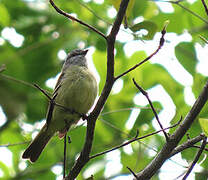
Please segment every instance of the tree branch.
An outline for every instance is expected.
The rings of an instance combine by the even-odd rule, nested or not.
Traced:
[[[186,149],[192,147],[194,147],[192,146],[202,140],[205,136],[204,134],[200,134],[200,135],[194,138],[190,139],[186,142],[180,145],[173,150],[169,156],[170,157],[174,156],[175,155],[180,152],[181,152]]]
[[[34,88],[35,87],[43,93],[49,100],[50,105],[48,111],[47,118],[46,116],[46,121],[47,123],[51,120],[54,107],[55,106],[57,106],[72,114],[74,113],[80,116],[83,120],[87,119],[87,116],[86,115],[75,111],[76,110],[70,109],[60,104],[55,102],[55,99],[58,94],[57,93],[53,94],[52,99],[47,93],[47,92],[36,84],[34,84]]]
[[[164,44],[165,39],[164,38],[164,37],[166,33],[166,29],[169,22],[167,21],[164,26],[162,31],[161,32],[162,36],[161,36],[159,44],[157,49],[150,55],[142,61],[137,64],[131,68],[121,74],[116,77],[115,76],[115,81],[123,76],[127,74],[135,69],[149,60],[156,54],[157,54]]]
[[[84,26],[95,32],[101,36],[106,39],[106,36],[104,34],[94,27],[82,21],[77,18],[76,18],[65,12],[57,7],[53,1],[54,0],[49,0],[50,3],[58,13],[64,16],[73,21],[75,21]]]
[[[208,43],[208,42],[203,36],[199,35],[199,38],[205,42],[207,45]]]
[[[136,137],[138,136],[138,132],[134,138],[128,141],[113,148],[99,153],[91,156],[90,159],[96,158],[97,157],[108,153],[115,150],[125,146],[136,141],[143,139],[148,137],[159,133],[165,130],[170,129],[179,125],[182,119],[180,119],[177,123],[169,127],[162,129],[146,135],[140,137]]]
[[[90,114],[88,117],[87,122],[87,130],[85,139],[85,143],[80,155],[74,165],[65,179],[68,180],[74,180],[77,176],[86,163],[90,160],[89,156],[91,151],[94,134],[95,124],[98,117],[109,95],[111,90],[114,83],[114,47],[116,36],[119,30],[123,18],[128,5],[129,0],[122,0],[120,7],[118,11],[117,16],[110,33],[108,37],[107,38],[107,75],[105,84],[100,97],[98,100],[96,105],[94,109]]]
[[[30,143],[32,141],[26,141],[24,142],[20,142],[11,144],[11,143],[4,144],[0,145],[0,147],[6,147],[15,146],[19,145],[26,144]]]
[[[66,152],[67,148],[67,142],[66,144],[67,135],[65,135],[64,138],[64,154],[63,167],[63,180],[65,178],[66,174],[66,154],[67,150]]]
[[[204,7],[205,11],[208,17],[208,9],[206,4],[204,0],[201,0]]]
[[[200,146],[196,145],[191,146],[195,148],[200,148]],[[205,148],[204,151],[208,151],[208,148]],[[207,144],[208,144],[208,143],[207,142]]]
[[[137,177],[135,173],[131,168],[127,167],[127,169],[131,172],[133,176],[137,179]]]
[[[201,155],[206,145],[207,139],[206,135],[205,137],[204,135],[203,140],[201,147],[195,157],[193,162],[191,164],[189,168],[188,169],[188,170],[182,180],[186,180],[193,168],[199,159],[199,158]]]
[[[14,78],[14,77],[8,75],[2,74],[0,74],[0,76],[6,79],[10,80],[19,84],[22,84],[30,87],[35,88],[32,84],[22,80]]]
[[[138,91],[142,91],[140,92],[145,96],[149,103],[153,112],[158,123],[160,127],[163,132],[164,135],[166,139],[167,142],[168,140],[168,136],[164,129],[163,128],[162,123],[160,121],[156,111],[154,108],[154,107],[149,97],[147,92],[141,87],[138,85],[134,79],[133,77],[133,79],[134,85],[140,90]]]
[[[198,14],[184,6],[180,3],[182,1],[180,0],[175,1],[171,0],[166,0],[168,1],[159,1],[162,2],[166,2],[178,5],[180,7],[191,14],[199,19],[205,23],[208,24],[208,21],[202,17],[198,15]]]
[[[163,164],[169,157],[169,156],[174,149],[185,134],[192,124],[197,116],[200,112],[206,102],[208,98],[208,81],[207,81],[201,93],[191,109],[187,115],[184,120],[174,133],[174,134],[169,137],[169,141],[165,143],[165,144],[162,149],[153,160],[147,167],[137,174],[137,177],[141,180],[151,179],[151,178],[160,168]]]

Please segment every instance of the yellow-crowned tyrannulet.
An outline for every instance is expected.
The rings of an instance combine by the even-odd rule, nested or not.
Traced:
[[[74,113],[68,111],[64,108],[50,103],[49,110],[53,109],[51,113],[51,117],[46,123],[35,138],[24,152],[22,157],[28,159],[32,162],[35,162],[50,139],[56,132],[59,132],[59,137],[63,137],[68,131],[72,124],[76,124],[80,118],[80,114],[86,114],[92,106],[97,95],[97,84],[96,80],[93,75],[88,69],[87,62],[85,56],[88,50],[81,50],[77,49],[72,51],[69,53],[63,66],[61,74],[58,80],[54,90],[53,95],[55,95],[55,103],[56,103],[74,111]]]

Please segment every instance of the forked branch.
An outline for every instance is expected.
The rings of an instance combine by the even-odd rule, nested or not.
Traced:
[[[81,170],[90,159],[90,155],[92,147],[92,144],[94,137],[95,124],[98,117],[110,93],[113,85],[115,81],[114,80],[114,46],[116,37],[121,25],[124,16],[128,5],[129,0],[122,0],[119,8],[118,13],[110,33],[106,40],[107,42],[107,75],[105,84],[101,94],[94,109],[88,117],[87,122],[87,130],[85,139],[85,143],[80,155],[74,165],[65,179],[68,180],[74,180],[78,175]]]
[[[208,81],[207,81],[201,93],[182,123],[180,125],[173,134],[169,137],[169,141],[165,143],[162,149],[153,160],[147,167],[137,174],[138,179],[141,180],[151,179],[151,178],[160,168],[163,164],[169,157],[169,156],[174,149],[178,144],[182,138],[186,133],[200,112],[207,101],[208,99]]]

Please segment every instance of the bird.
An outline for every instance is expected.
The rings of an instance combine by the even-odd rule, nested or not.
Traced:
[[[23,159],[29,159],[31,162],[35,162],[39,157],[41,153],[51,138],[58,132],[60,138],[64,137],[72,125],[77,123],[81,119],[80,114],[86,114],[92,106],[97,96],[98,89],[96,80],[94,76],[88,67],[87,62],[86,55],[89,50],[75,49],[70,52],[67,56],[62,68],[61,73],[58,79],[53,92],[53,101],[56,103],[49,103],[49,105],[46,117],[46,122],[38,134],[30,144],[24,152],[22,156]],[[68,109],[72,111],[68,111]]]

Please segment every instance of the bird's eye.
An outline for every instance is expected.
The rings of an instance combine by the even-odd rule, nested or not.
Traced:
[[[70,57],[73,57],[79,55],[79,53],[77,52],[72,52],[74,53],[70,54]]]
[[[69,56],[72,57],[73,57],[77,55],[77,54],[74,53]]]

